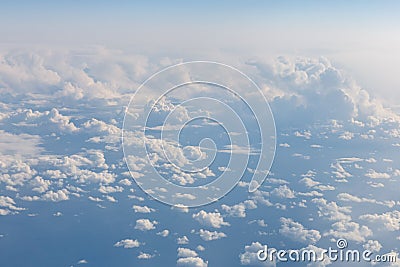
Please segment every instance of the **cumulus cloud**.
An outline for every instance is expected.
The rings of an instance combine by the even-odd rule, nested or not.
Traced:
[[[178,237],[177,240],[177,244],[184,245],[184,244],[188,244],[189,242],[189,240],[187,236],[181,236],[183,237]]]
[[[244,203],[240,203],[232,206],[224,205],[226,204],[221,205],[221,207],[229,216],[233,217],[237,217],[242,218],[246,217],[246,207]]]
[[[182,248],[180,246],[177,250],[178,254],[178,257],[195,257],[199,255],[194,251],[190,249],[186,248]]]
[[[294,59],[286,57],[279,57],[271,64],[254,61],[247,63],[256,67],[262,77],[264,77],[265,87],[270,90],[265,92],[269,96],[269,100],[277,120],[278,124],[297,125],[319,121],[337,120],[346,121],[353,119],[364,121],[380,122],[389,119],[398,119],[397,115],[389,110],[384,108],[381,102],[372,98],[366,90],[362,88],[350,77],[332,65],[330,61],[325,58],[313,59],[298,57]],[[269,94],[274,91],[273,95]]]
[[[252,244],[250,245],[246,245],[244,249],[244,252],[239,255],[241,265],[260,266],[276,266],[276,261],[268,261],[270,260],[264,261],[260,261],[257,256],[257,251],[265,249],[265,246],[258,242],[252,242]]]
[[[61,114],[59,110],[55,108],[50,109],[42,112],[40,111],[29,109],[19,109],[11,113],[4,121],[5,122],[11,123],[22,128],[26,131],[30,133],[37,134],[43,134],[43,132],[50,133],[54,132],[57,133],[71,134],[79,131],[78,127],[74,123],[70,121],[71,117]]]
[[[227,222],[225,222],[222,216],[219,212],[207,212],[203,210],[201,210],[201,211],[191,216],[201,224],[205,226],[207,226],[215,228],[221,228],[221,226],[227,226],[231,225]]]
[[[150,213],[156,211],[152,208],[150,208],[146,206],[142,206],[134,205],[132,207],[135,213]]]
[[[360,216],[360,219],[365,220],[371,223],[376,223],[384,226],[386,230],[391,231],[396,231],[400,230],[400,211],[394,210],[396,211],[392,211],[380,214],[367,214]]]
[[[50,201],[55,202],[64,201],[69,199],[69,196],[70,192],[66,189],[59,189],[61,190],[53,191],[49,191],[44,194],[43,193],[42,199],[46,201]]]
[[[280,233],[285,236],[295,241],[297,241],[308,244],[315,244],[321,237],[319,231],[315,230],[309,230],[305,229],[303,225],[299,223],[294,221],[290,218],[283,218],[283,217],[280,219],[281,223],[281,227],[279,230]]]
[[[205,229],[200,229],[199,232],[200,237],[205,241],[209,241],[216,240],[226,237],[226,234],[222,232],[213,231],[203,230]]]
[[[358,223],[349,221],[340,221],[333,224],[332,225],[332,229],[330,230],[326,233],[323,235],[331,235],[335,237],[336,238],[345,238],[345,239],[357,242],[365,242],[366,238],[372,236],[373,232],[366,226],[360,226]]]
[[[208,262],[199,257],[188,257],[186,258],[179,258],[177,261],[177,266],[188,267],[206,267],[208,266]]]
[[[351,220],[351,216],[349,214],[351,213],[351,209],[348,207],[344,207],[338,206],[336,202],[329,202],[325,199],[321,198],[316,198],[311,201],[316,204],[318,209],[318,215],[327,219],[327,220],[334,221],[347,221]]]
[[[381,250],[382,246],[379,241],[375,240],[368,240],[363,246],[364,249],[369,250],[373,252],[379,252]]]
[[[140,246],[140,242],[137,240],[129,239],[125,239],[120,241],[119,241],[114,244],[114,247],[122,247],[127,249],[139,247]]]
[[[159,235],[163,237],[167,237],[169,234],[169,230],[166,229],[162,231],[157,233],[157,235]]]
[[[150,259],[155,257],[155,254],[151,254],[142,252],[140,252],[137,258],[139,259],[143,259],[145,260]]]
[[[142,231],[147,231],[155,229],[155,225],[159,223],[156,221],[151,221],[148,219],[138,219],[137,221],[136,219],[136,224],[134,228],[139,230]]]
[[[318,257],[318,255],[324,255],[322,261],[312,262],[308,263],[307,266],[308,267],[324,267],[332,264],[332,262],[328,256],[325,252],[326,249],[324,248],[317,247],[313,245],[308,245],[308,246],[301,249],[300,248],[300,252],[304,251],[305,250],[310,251],[314,251]]]
[[[3,209],[0,209],[0,215],[7,215],[11,213],[16,213],[19,211],[24,210],[24,208],[17,207],[15,202],[11,197],[5,196],[0,196],[0,207]]]
[[[295,194],[293,190],[291,190],[287,185],[283,185],[276,188],[271,191],[271,194],[276,196],[280,198],[295,198]]]

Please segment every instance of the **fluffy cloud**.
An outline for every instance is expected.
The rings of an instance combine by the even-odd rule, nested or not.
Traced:
[[[43,135],[43,132],[50,133],[54,132],[59,133],[69,134],[74,133],[79,131],[78,127],[76,127],[74,123],[70,121],[71,118],[60,113],[59,109],[54,108],[41,112],[42,111],[35,111],[31,109],[19,109],[13,112],[5,119],[3,121],[8,123],[12,123],[30,133]]]
[[[390,177],[391,176],[387,173],[381,172],[383,173],[379,172],[378,172],[372,169],[370,169],[365,175],[365,176],[370,178],[373,179],[389,179]]]
[[[132,207],[135,213],[150,213],[156,211],[152,208],[150,208],[146,206],[143,206],[133,205],[133,207]]]
[[[134,228],[139,230],[142,231],[147,231],[155,229],[155,225],[159,223],[156,221],[151,221],[148,219],[138,219],[137,221],[136,219],[136,224]]]
[[[246,217],[246,207],[244,203],[240,203],[232,206],[224,205],[226,204],[221,205],[222,209],[230,216],[233,217],[237,217],[242,218]]]
[[[370,203],[387,206],[388,207],[392,207],[397,203],[394,201],[378,201],[374,199],[366,198],[362,197],[358,197],[347,193],[339,193],[337,196],[338,200],[346,202],[368,203]]]
[[[42,197],[43,200],[48,201],[56,202],[68,200],[70,192],[66,189],[62,189],[55,191],[51,191],[51,190],[45,193]]]
[[[318,255],[324,255],[323,259],[322,261],[312,262],[308,263],[307,266],[308,267],[324,267],[332,264],[332,262],[328,256],[325,252],[326,249],[324,248],[320,248],[313,245],[308,245],[307,247],[300,249],[300,252],[305,250],[310,251],[314,251],[318,257]]]
[[[177,261],[177,266],[188,267],[206,267],[208,266],[208,262],[199,257],[188,257],[186,258],[179,258]]]
[[[343,179],[347,178],[352,177],[352,175],[344,169],[342,165],[338,162],[335,162],[337,163],[331,165],[331,169],[332,168],[335,170],[332,172],[337,178],[341,179]]]
[[[195,257],[199,255],[194,251],[190,249],[186,248],[182,248],[180,246],[177,250],[178,254],[178,257]]]
[[[137,258],[140,259],[146,260],[149,259],[156,257],[155,256],[154,254],[144,253],[145,252],[140,252]]]
[[[326,233],[323,235],[331,235],[335,237],[336,238],[343,238],[357,242],[364,242],[366,238],[371,236],[373,234],[371,230],[366,226],[361,226],[357,223],[356,222],[344,221],[340,221],[333,224],[332,225],[332,229],[330,230]]]
[[[280,220],[282,224],[281,223],[281,227],[279,230],[280,233],[285,236],[295,241],[297,241],[308,244],[315,244],[321,237],[319,231],[315,230],[309,230],[305,229],[303,225],[299,223],[294,221],[290,218],[281,218]]]
[[[182,236],[184,237],[178,237],[177,240],[177,244],[184,245],[184,244],[188,244],[189,242],[189,240],[187,236]]]
[[[222,232],[213,231],[203,230],[205,229],[200,229],[199,232],[200,237],[205,241],[209,241],[216,240],[226,237],[226,234]]]
[[[276,196],[280,198],[295,198],[295,194],[287,185],[283,185],[276,188],[271,191],[271,194]]]
[[[12,212],[15,213],[19,211],[24,210],[24,208],[17,207],[15,201],[10,197],[4,196],[0,196],[0,207],[4,208],[6,209],[0,209],[0,215],[6,215]]]
[[[201,211],[197,213],[192,215],[193,218],[198,221],[201,225],[217,228],[221,228],[221,226],[227,226],[231,225],[227,222],[225,222],[223,218],[219,212],[207,212],[203,210],[201,210]]]
[[[162,231],[157,233],[157,235],[159,235],[163,237],[167,237],[169,234],[169,230],[166,229]]]
[[[389,119],[398,119],[398,116],[389,110],[385,109],[382,104],[378,100],[374,99],[352,79],[331,64],[326,58],[312,59],[299,57],[294,59],[284,57],[280,57],[271,64],[267,64],[259,62],[249,62],[250,65],[255,66],[264,80],[266,90],[265,90],[270,102],[278,123],[292,125],[300,125],[316,121],[325,121],[331,119],[346,121],[354,119],[378,122]]]
[[[139,247],[140,246],[140,242],[137,240],[128,239],[124,239],[124,240],[119,241],[114,244],[115,247],[122,247],[127,249]]]
[[[265,246],[258,242],[254,242],[250,245],[246,245],[244,249],[244,252],[239,255],[241,265],[260,266],[276,266],[276,261],[262,261],[258,260],[257,253],[260,250],[264,250]]]
[[[386,230],[391,231],[396,231],[400,230],[400,211],[395,210],[395,211],[388,212],[380,214],[367,214],[360,216],[360,219],[365,220],[372,223],[376,223],[380,224],[384,226]]]
[[[342,207],[338,206],[336,202],[329,202],[326,200],[322,198],[316,198],[311,201],[317,205],[318,211],[319,216],[324,217],[331,221],[346,221],[351,220],[351,216],[348,214],[351,213],[351,209],[347,207]]]
[[[379,242],[380,241],[374,240],[368,240],[363,246],[364,249],[369,250],[373,252],[379,252],[381,250],[382,246]]]

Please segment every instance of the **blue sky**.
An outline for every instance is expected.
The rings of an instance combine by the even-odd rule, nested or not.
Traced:
[[[181,1],[112,2],[107,1],[3,1],[0,10],[0,252],[0,266],[287,266],[282,264],[257,261],[257,251],[265,246],[281,249],[325,249],[336,246],[337,239],[346,238],[351,249],[371,249],[375,254],[393,254],[400,262],[400,200],[399,196],[400,96],[398,73],[400,61],[400,4],[396,1],[204,1],[195,2]],[[262,146],[275,156],[270,170],[257,168]],[[162,69],[191,60],[215,61],[232,66],[203,64],[184,65],[161,72],[157,78],[147,79]],[[224,196],[218,185],[208,183],[223,176],[238,184]],[[250,181],[255,174],[266,178],[256,192],[249,192]],[[201,203],[206,198],[207,205],[191,208],[185,206],[171,207],[165,203]],[[167,183],[175,184],[177,188],[196,187],[191,191],[173,192]],[[343,266],[326,259],[317,266]],[[246,74],[258,87],[236,72],[234,68]],[[355,266],[372,266],[364,262]],[[378,266],[399,266],[389,263]],[[303,262],[289,266],[304,266]]]

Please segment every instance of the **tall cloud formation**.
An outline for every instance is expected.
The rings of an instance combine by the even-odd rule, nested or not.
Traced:
[[[320,121],[324,122],[330,119],[349,121],[356,119],[363,121],[370,121],[377,123],[387,120],[391,121],[395,120],[399,121],[399,116],[384,107],[378,100],[372,98],[366,90],[362,88],[348,75],[342,71],[334,67],[328,59],[324,58],[315,59],[303,58],[292,59],[284,57],[278,57],[273,63],[269,64],[263,62],[253,61],[248,62],[248,64],[255,67],[263,83],[263,89],[268,97],[278,123],[289,123],[293,125],[316,122]]]
[[[170,63],[174,60],[162,58],[158,60],[142,55],[129,55],[117,50],[111,50],[101,47],[92,47],[91,49],[40,51],[34,52],[8,52],[0,54],[0,93],[2,100],[12,104],[22,99],[41,101],[41,105],[60,104],[74,107],[83,104],[95,105],[99,102],[103,105],[127,104],[127,100],[134,91],[148,76],[165,67],[166,62]],[[377,123],[387,120],[399,120],[398,116],[386,108],[377,100],[372,98],[367,91],[359,86],[349,75],[337,68],[326,58],[313,59],[307,58],[294,58],[279,57],[271,63],[264,61],[250,61],[237,68],[256,72],[253,75],[268,97],[278,123],[301,124],[332,119],[346,121],[353,119]],[[0,106],[8,106],[4,103]]]

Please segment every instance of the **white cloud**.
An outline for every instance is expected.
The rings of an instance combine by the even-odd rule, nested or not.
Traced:
[[[305,184],[303,185],[305,185],[310,188],[311,187],[313,187],[320,184],[321,183],[314,180],[309,177],[305,177],[303,178],[298,182]]]
[[[94,202],[102,202],[103,200],[97,197],[89,196],[88,199]]]
[[[163,237],[167,237],[169,234],[169,230],[166,229],[162,231],[157,233],[157,235],[159,235]]]
[[[5,208],[7,209],[1,209],[1,215],[6,215],[10,213],[10,210],[14,212],[18,212],[19,211],[24,210],[24,208],[17,207],[15,202],[11,197],[5,196],[0,196],[0,207]]]
[[[268,77],[265,87],[274,89],[275,94],[270,96],[270,92],[266,92],[270,99],[270,103],[276,117],[276,121],[290,125],[303,125],[311,122],[320,120],[325,121],[331,120],[348,121],[364,121],[368,122],[372,125],[376,125],[383,121],[392,119],[395,120],[399,117],[393,112],[384,108],[382,103],[373,98],[350,77],[335,67],[325,58],[314,59],[297,57],[296,58],[282,57],[278,57],[272,64],[268,64],[254,61],[249,63],[257,68],[263,77]]]
[[[260,220],[255,220],[249,221],[249,224],[258,223],[256,224],[261,227],[265,227],[269,226],[265,223],[264,219],[258,219]]]
[[[246,217],[246,207],[244,203],[240,203],[232,206],[230,206],[223,204],[221,206],[224,211],[230,216],[233,217],[237,217],[242,218]]]
[[[351,220],[351,216],[348,214],[351,213],[351,209],[348,207],[342,207],[338,206],[336,202],[329,202],[325,199],[321,198],[314,198],[316,199],[312,199],[312,202],[316,204],[318,209],[318,214],[320,217],[324,217],[331,221],[343,221],[343,220],[347,221]]]
[[[140,259],[146,259],[144,260],[150,259],[155,257],[155,254],[150,254],[142,252],[140,252],[137,258]]]
[[[200,229],[199,232],[200,237],[205,241],[209,241],[216,240],[226,237],[226,234],[222,232],[212,231],[211,231]]]
[[[43,199],[41,200],[56,202],[68,200],[70,192],[66,189],[59,189],[61,190],[53,191],[51,190],[46,192],[41,198]]]
[[[280,198],[295,198],[295,194],[287,185],[283,185],[276,188],[271,191],[271,194],[276,196]]]
[[[250,245],[246,245],[244,249],[244,252],[239,255],[241,265],[260,266],[276,266],[276,262],[275,259],[272,261],[267,260],[265,261],[260,261],[257,256],[257,252],[260,250],[264,250],[265,246],[258,242],[252,242],[252,244]],[[273,248],[269,248],[270,251]]]
[[[37,135],[21,134],[17,134],[19,135],[8,133],[0,129],[0,148],[1,154],[6,155],[13,155],[14,157],[17,155],[27,157],[25,156],[30,156],[38,154],[44,150],[39,146],[42,142],[41,137]]]
[[[308,244],[314,244],[320,240],[321,236],[318,230],[309,230],[305,229],[303,225],[299,223],[294,221],[290,218],[283,218],[283,216],[280,220],[282,224],[281,223],[281,228],[279,229],[279,233],[295,241],[297,241]]]
[[[223,218],[219,212],[207,212],[203,210],[201,210],[201,211],[197,213],[192,215],[193,218],[198,221],[202,225],[216,228],[220,228],[222,226],[227,226],[231,225],[227,222],[225,222]]]
[[[309,131],[305,131],[301,133],[302,132],[296,131],[294,134],[294,136],[298,137],[302,137],[306,139],[310,139],[312,136],[311,132]]]
[[[79,264],[86,264],[89,262],[87,260],[83,259],[81,260],[80,260],[76,263]]]
[[[383,205],[391,208],[392,207],[396,204],[395,201],[378,201],[374,199],[367,198],[361,197],[362,198],[346,193],[339,193],[337,196],[338,200],[346,202],[368,203],[378,204],[379,205]]]
[[[344,179],[347,178],[352,177],[352,175],[344,169],[342,165],[338,162],[334,163],[336,164],[331,164],[331,168],[335,169],[334,170],[332,173],[338,178],[340,179]]]
[[[372,179],[389,179],[390,177],[391,176],[387,173],[382,172],[382,173],[376,171],[372,169],[369,169],[367,173],[366,172],[365,176],[368,177]]]
[[[132,182],[128,179],[123,179],[118,182],[118,183],[122,185],[129,186],[133,185],[132,184]]]
[[[146,206],[142,206],[134,205],[132,207],[135,213],[150,213],[156,211],[152,208],[150,208]]]
[[[119,186],[108,186],[100,185],[99,189],[97,190],[100,192],[104,194],[114,193],[118,192],[122,192],[123,190],[123,188]]]
[[[195,257],[199,255],[194,251],[190,249],[186,248],[182,248],[180,246],[177,250],[178,254],[178,257]]]
[[[127,249],[139,247],[140,246],[140,242],[137,240],[129,239],[125,239],[120,241],[119,241],[114,244],[115,247],[122,247]]]
[[[318,257],[318,255],[324,255],[323,260],[321,261],[307,263],[307,267],[324,267],[332,264],[332,262],[328,256],[325,252],[325,248],[320,248],[313,245],[308,245],[307,247],[300,249],[300,251],[304,251],[305,250],[310,251],[314,251]]]
[[[142,231],[147,231],[155,229],[155,225],[159,223],[156,221],[151,221],[148,219],[138,219],[137,221],[136,219],[136,224],[134,228],[139,230]]]
[[[354,133],[347,131],[343,132],[339,137],[339,139],[348,140],[350,140],[354,138]]]
[[[373,232],[366,226],[360,226],[358,223],[349,221],[340,221],[333,224],[332,225],[332,229],[325,233],[323,234],[326,235],[331,235],[335,237],[336,238],[344,238],[350,241],[361,242],[365,242],[365,238],[372,236]]]
[[[372,223],[376,223],[380,224],[384,226],[386,230],[391,231],[396,231],[400,230],[400,211],[396,210],[380,214],[367,214],[360,216],[360,219],[365,220]]]
[[[202,258],[198,257],[189,257],[187,258],[179,258],[177,261],[177,266],[188,267],[206,267],[208,266],[208,262],[203,260]]]
[[[54,213],[53,216],[58,217],[63,216],[63,213],[58,211],[59,212]]]
[[[184,237],[178,237],[177,240],[177,244],[183,245],[184,244],[188,244],[189,242],[189,240],[187,236],[182,236]]]
[[[382,246],[379,241],[375,240],[368,240],[363,246],[364,249],[369,250],[373,252],[379,252],[381,250]]]
[[[196,247],[196,250],[201,251],[205,251],[205,248],[203,246],[199,245]]]

